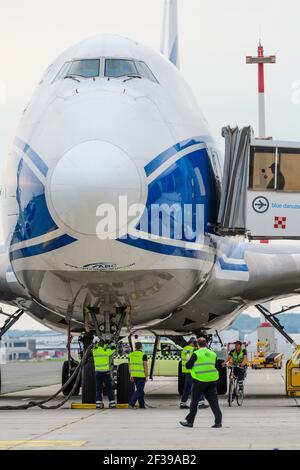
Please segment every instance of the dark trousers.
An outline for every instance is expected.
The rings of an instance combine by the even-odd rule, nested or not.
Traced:
[[[233,367],[233,371],[234,375],[238,378],[238,381],[243,381],[245,377],[245,369],[240,367],[235,366]]]
[[[210,406],[215,418],[215,424],[222,424],[222,414],[219,405],[218,401],[217,388],[217,382],[201,382],[197,380],[193,380],[192,393],[190,411],[185,420],[193,425],[197,413],[198,407],[199,397],[203,394],[207,400]]]
[[[184,373],[185,380],[184,383],[184,387],[182,395],[181,400],[182,403],[186,403],[191,393],[191,392],[193,381],[192,377],[190,373]],[[204,401],[204,397],[202,394],[199,398],[199,401]]]
[[[144,390],[146,381],[146,379],[142,377],[133,377],[134,382],[135,386],[135,390],[131,398],[130,397],[129,405],[134,407],[137,401],[139,402],[139,407],[141,408],[145,408],[144,394]]]
[[[96,394],[96,402],[102,402],[103,383],[104,384],[105,384],[106,389],[109,400],[110,401],[114,401],[115,399],[113,390],[111,377],[110,372],[107,372],[95,371]]]

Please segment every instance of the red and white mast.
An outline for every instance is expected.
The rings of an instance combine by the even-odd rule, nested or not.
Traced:
[[[260,40],[259,42],[258,49],[258,53],[257,57],[253,56],[246,56],[246,64],[258,64],[258,93],[259,115],[259,138],[266,138],[266,133],[265,110],[265,95],[264,72],[264,63],[276,63],[276,56],[274,55],[264,57],[264,49],[262,45]]]

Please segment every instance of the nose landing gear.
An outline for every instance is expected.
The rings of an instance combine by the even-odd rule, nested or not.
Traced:
[[[99,307],[89,307],[87,313],[93,321],[94,329],[90,331],[86,331],[78,340],[82,343],[83,353],[93,341],[94,333],[108,345],[116,344],[119,339],[122,327],[126,319],[130,314],[130,309],[127,307],[116,308],[116,310],[113,314],[110,312],[100,312]],[[83,366],[82,373],[82,403],[95,403],[95,372],[92,352]],[[119,399],[124,400],[132,390],[132,385],[129,379],[128,368],[128,364],[120,364],[117,373],[111,363],[112,382],[117,390],[118,402],[120,402]]]

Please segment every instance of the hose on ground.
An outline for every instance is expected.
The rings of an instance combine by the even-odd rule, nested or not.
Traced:
[[[81,360],[69,378],[61,388],[54,394],[46,399],[39,401],[30,401],[26,404],[13,406],[14,405],[0,406],[0,410],[24,410],[35,407],[38,407],[42,409],[57,409],[64,405],[71,397],[75,391],[78,387],[81,379],[81,375],[82,369],[93,347],[93,344],[90,344],[86,350]],[[63,398],[60,402],[54,405],[46,406],[45,404],[51,401],[67,388],[74,379],[76,379],[73,386],[68,395]]]

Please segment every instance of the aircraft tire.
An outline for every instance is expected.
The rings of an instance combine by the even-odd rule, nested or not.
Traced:
[[[134,385],[130,380],[128,365],[128,363],[123,363],[118,366],[117,375],[117,403],[120,404],[128,404],[131,397],[134,391]]]
[[[68,361],[64,361],[62,368],[62,385],[64,385],[67,381],[69,378],[69,363]],[[74,384],[74,381],[72,381],[68,386],[67,388],[62,391],[63,395],[65,396],[69,395]],[[78,387],[76,389],[73,394],[73,396],[79,395],[80,389],[81,384],[79,383]],[[77,364],[74,362],[72,362],[71,366],[72,370],[74,370]]]
[[[87,362],[87,363],[83,365],[82,372],[82,403],[88,403],[90,404],[95,403],[95,374],[94,363],[92,362]]]

